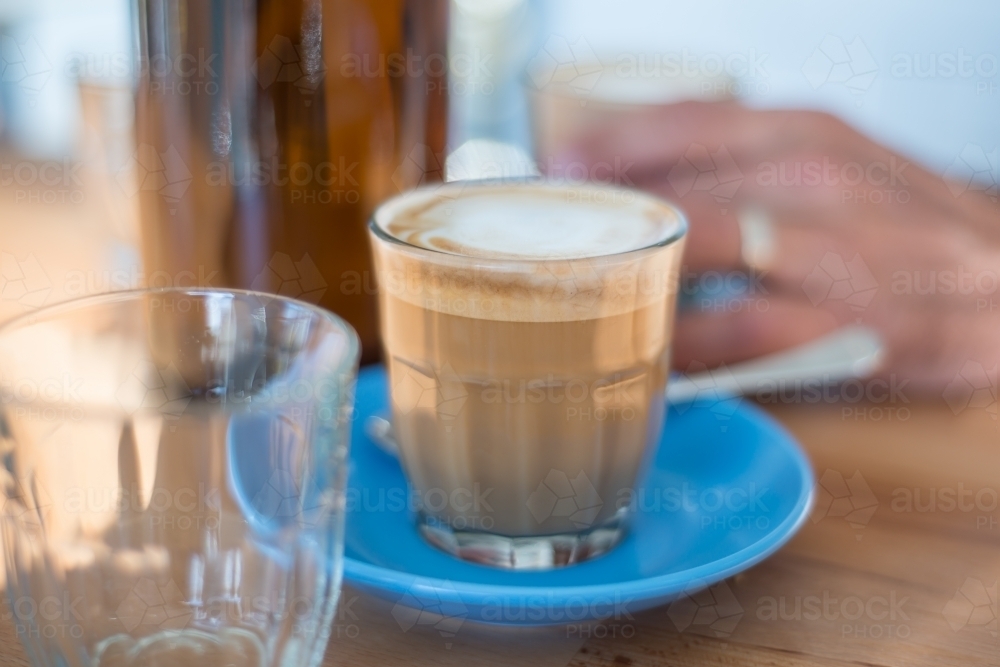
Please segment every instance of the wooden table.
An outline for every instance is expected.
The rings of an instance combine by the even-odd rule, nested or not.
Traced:
[[[1000,665],[1000,641],[997,624],[997,582],[1000,577],[1000,433],[994,411],[970,408],[956,415],[940,402],[909,405],[907,419],[854,406],[832,405],[784,407],[773,411],[803,442],[824,485],[838,495],[838,485],[852,479],[854,503],[860,510],[852,527],[837,508],[817,511],[798,536],[775,556],[725,584],[743,611],[730,632],[716,632],[707,624],[692,623],[680,629],[668,609],[661,608],[594,626],[575,626],[524,631],[462,624],[455,635],[446,637],[429,625],[417,625],[404,632],[392,615],[392,606],[346,588],[327,656],[327,665],[431,665],[530,665],[534,667],[577,665]],[[8,619],[0,622],[0,665],[27,665]],[[863,510],[877,501],[873,515]]]

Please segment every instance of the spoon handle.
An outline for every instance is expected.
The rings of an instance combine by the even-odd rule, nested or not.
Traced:
[[[704,372],[673,377],[668,386],[666,399],[670,402],[681,402],[693,399],[701,392],[736,395],[757,393],[766,387],[765,383],[777,385],[814,379],[830,382],[838,382],[853,378],[867,377],[878,368],[884,355],[884,347],[880,336],[867,326],[851,325],[839,329],[821,338],[794,348],[726,367],[725,365]]]

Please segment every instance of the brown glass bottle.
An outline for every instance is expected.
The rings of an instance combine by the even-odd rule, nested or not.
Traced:
[[[378,359],[375,287],[365,225],[376,203],[398,191],[441,176],[437,157],[444,151],[448,106],[445,68],[427,65],[445,62],[447,35],[447,1],[441,0],[136,0],[139,59],[136,113],[138,181],[145,266],[149,285],[229,286],[275,292],[317,303],[343,316],[359,331],[366,363]]]

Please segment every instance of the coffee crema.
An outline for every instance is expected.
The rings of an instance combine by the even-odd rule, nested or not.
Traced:
[[[455,185],[430,190],[409,200],[399,200],[382,209],[376,217],[376,223],[390,235],[411,245],[430,250],[471,257],[509,260],[585,259],[635,251],[668,241],[680,231],[682,224],[674,210],[654,199],[629,191],[589,186],[568,190],[543,184],[510,187]]]
[[[492,320],[515,321],[563,321],[621,314],[663,298],[664,293],[676,291],[670,266],[654,251],[682,237],[686,225],[676,210],[658,199],[631,191],[595,185],[563,186],[544,183],[527,183],[511,185],[455,183],[414,191],[385,203],[375,214],[372,228],[402,245],[391,253],[383,253],[379,270],[380,290],[422,308]]]

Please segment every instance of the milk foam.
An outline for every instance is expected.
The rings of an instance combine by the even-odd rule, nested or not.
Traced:
[[[384,203],[374,214],[373,226],[382,232],[373,234],[373,246],[381,293],[426,309],[473,318],[529,322],[584,320],[624,313],[654,303],[665,303],[664,294],[674,291],[686,227],[682,216],[668,204],[640,193],[602,186],[563,186],[533,182],[529,184],[453,184],[415,190]]]
[[[562,187],[540,184],[509,185],[453,185],[412,194],[412,198],[397,200],[376,214],[376,223],[388,234],[409,244],[430,250],[480,258],[507,259],[575,259],[611,255],[642,249],[665,241],[678,233],[683,224],[673,209],[654,199],[630,191],[597,187]]]

